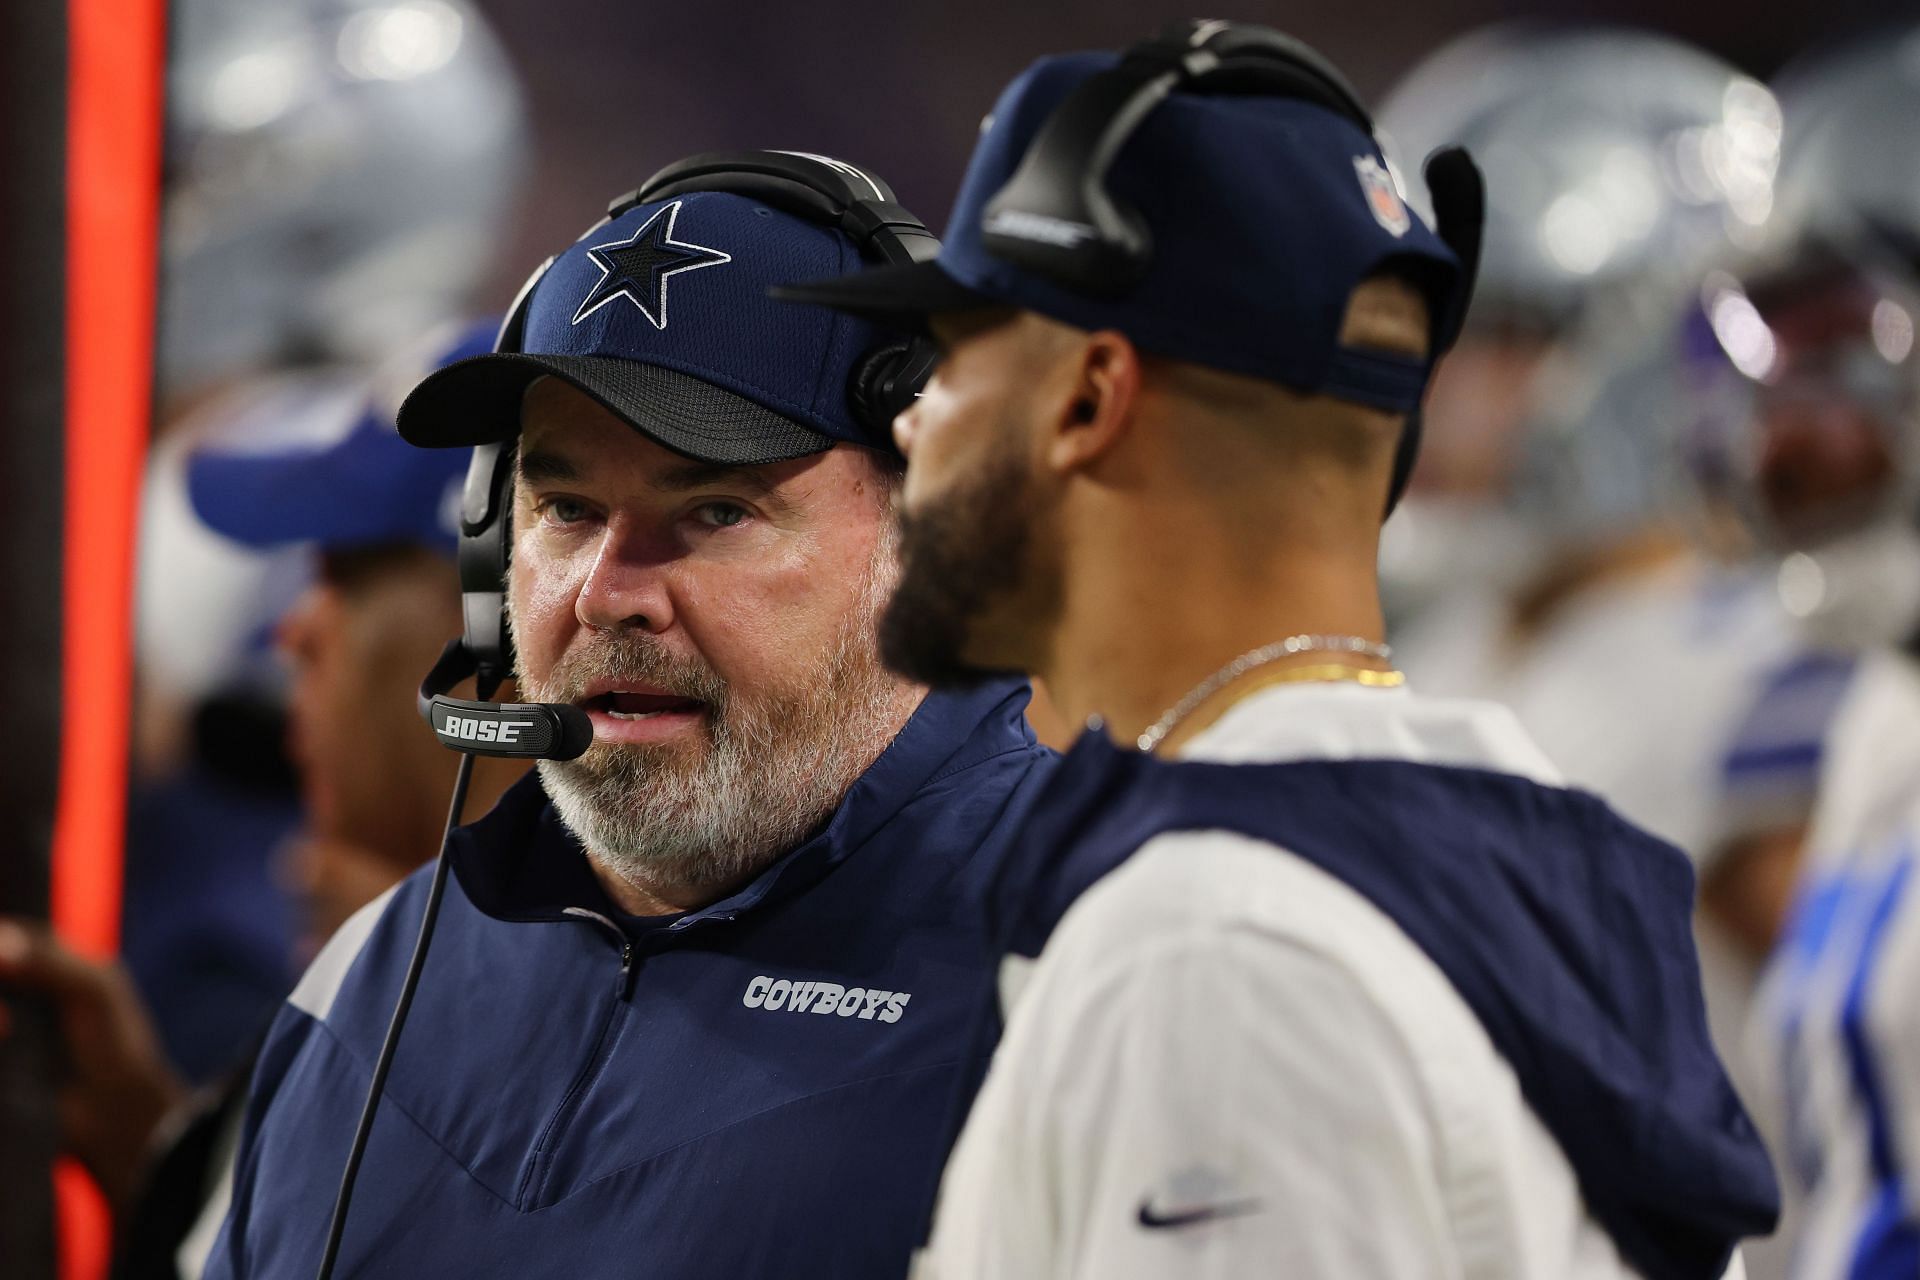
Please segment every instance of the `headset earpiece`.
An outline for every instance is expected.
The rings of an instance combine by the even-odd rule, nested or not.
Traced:
[[[982,241],[990,252],[1089,297],[1114,297],[1136,287],[1150,266],[1152,241],[1143,217],[1107,189],[1106,175],[1123,147],[1158,104],[1175,91],[1299,98],[1338,113],[1372,136],[1372,120],[1356,93],[1334,66],[1305,44],[1264,27],[1220,21],[1194,21],[1126,50],[1117,66],[1091,76],[1056,107],[1035,136],[1010,178],[984,207]]]
[[[922,222],[896,202],[893,192],[882,180],[844,161],[818,155],[780,151],[708,152],[670,164],[609,206],[613,217],[634,206],[698,192],[726,192],[746,196],[805,220],[836,228],[856,244],[863,256],[881,265],[896,265],[929,260],[938,254],[939,242]],[[846,389],[848,407],[875,438],[890,447],[892,419],[909,406],[937,362],[937,351],[927,338],[904,337],[876,348],[856,366]]]
[[[462,501],[458,564],[462,595],[464,644],[472,654],[482,688],[493,687],[511,675],[512,661],[505,620],[505,581],[510,552],[512,487],[516,448],[511,442],[476,446],[470,463]]]
[[[1464,283],[1448,315],[1433,318],[1434,348],[1430,356],[1435,364],[1457,339],[1472,297],[1481,254],[1485,207],[1484,179],[1466,149],[1455,146],[1436,151],[1427,161],[1423,173],[1434,203],[1437,234],[1456,255]],[[1423,410],[1417,406],[1408,417],[1397,451],[1386,511],[1390,516],[1407,491],[1417,462],[1423,427]]]
[[[890,434],[893,419],[910,408],[931,372],[938,355],[931,343],[921,340],[902,339],[876,349],[866,357],[854,374],[849,386],[849,405],[854,414],[876,434]]]

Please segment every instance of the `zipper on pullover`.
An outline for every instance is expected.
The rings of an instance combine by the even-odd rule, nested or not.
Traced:
[[[540,1208],[547,1202],[548,1180],[554,1159],[584,1101],[600,1077],[612,1055],[633,992],[638,968],[638,950],[632,940],[607,916],[582,908],[565,908],[563,915],[595,924],[616,943],[620,959],[613,1000],[609,1004],[593,1046],[586,1061],[535,1144],[515,1197],[517,1207],[524,1211]]]
[[[615,992],[623,1002],[631,999],[637,967],[637,950],[633,941],[613,920],[602,914],[584,908],[571,907],[563,909],[563,914],[576,919],[587,920],[597,925],[613,939],[619,949],[620,965]]]

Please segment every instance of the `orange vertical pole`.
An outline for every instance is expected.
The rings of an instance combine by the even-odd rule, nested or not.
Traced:
[[[118,948],[132,679],[132,615],[134,552],[139,486],[151,412],[165,29],[165,0],[69,0],[65,556],[63,603],[63,724],[52,864],[51,915],[55,928],[71,945],[92,956],[111,956]],[[63,1276],[68,1280],[96,1280],[106,1272],[111,1225],[100,1194],[75,1166],[56,1171]]]

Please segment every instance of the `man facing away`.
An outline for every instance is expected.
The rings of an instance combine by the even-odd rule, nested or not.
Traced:
[[[994,959],[974,909],[981,869],[1006,842],[1047,757],[1024,727],[1017,682],[931,695],[878,664],[873,621],[896,576],[890,509],[900,470],[882,420],[857,413],[851,381],[890,336],[866,324],[775,305],[765,291],[794,271],[845,271],[861,253],[847,233],[746,193],[695,187],[626,206],[559,255],[528,295],[519,350],[458,364],[422,383],[401,411],[402,434],[435,446],[514,442],[508,599],[521,697],[576,704],[593,722],[593,743],[578,760],[546,762],[451,843],[452,881],[365,1155],[339,1255],[339,1275],[898,1277],[946,1150],[975,1011],[991,998]],[[319,1262],[342,1167],[420,920],[428,882],[418,876],[347,923],[294,991],[260,1058],[229,1218],[208,1274],[219,1277],[309,1275]]]
[[[1420,698],[1388,667],[1375,574],[1378,533],[1417,386],[1457,325],[1465,274],[1451,249],[1401,208],[1372,137],[1352,116],[1298,96],[1173,92],[1118,150],[1105,188],[1146,227],[1151,262],[1133,289],[1099,289],[983,233],[1012,216],[987,207],[1057,109],[1118,60],[1089,55],[1044,59],[1006,91],[975,154],[937,263],[800,289],[804,300],[930,318],[943,363],[895,431],[909,455],[901,587],[881,626],[888,662],[943,683],[1009,667],[1038,673],[1070,717],[1100,719],[1053,777],[999,891],[1011,1005],[1004,1038],[947,1170],[925,1272],[953,1277],[1714,1277],[1725,1271],[1736,1239],[1769,1226],[1776,1196],[1764,1154],[1709,1045],[1688,926],[1691,886],[1685,859],[1561,782],[1508,713],[1489,704]],[[1390,395],[1396,359],[1419,376]],[[1224,25],[1200,24],[1190,38],[1198,50]]]

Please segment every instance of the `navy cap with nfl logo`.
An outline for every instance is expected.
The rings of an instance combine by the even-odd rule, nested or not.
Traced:
[[[1085,330],[1116,329],[1155,354],[1405,411],[1415,407],[1433,363],[1344,350],[1337,339],[1352,291],[1371,274],[1399,273],[1426,293],[1433,315],[1435,356],[1456,337],[1470,290],[1479,224],[1479,177],[1461,152],[1447,176],[1461,179],[1471,234],[1457,248],[1410,209],[1365,114],[1337,72],[1310,50],[1275,31],[1237,24],[1198,23],[1126,54],[1086,53],[1044,57],[1007,87],[987,119],[934,261],[789,284],[776,297],[914,325],[937,313],[991,307],[1025,308]],[[1042,180],[1084,198],[1084,209],[1117,206],[1144,249],[1138,272],[1112,280],[1069,280],[1008,245],[1018,239],[1077,252],[1098,236],[1094,225],[1006,204],[1030,174],[1056,120],[1088,104],[1082,90],[1101,77],[1140,66],[1142,50],[1173,65],[1224,33],[1241,43],[1283,49],[1336,86],[1331,106],[1316,95],[1250,90],[1245,80],[1216,92],[1174,86],[1126,135],[1106,172],[1056,172]]]
[[[861,261],[860,245],[836,226],[796,215],[748,193],[694,190],[621,208],[557,256],[531,286],[497,351],[447,367],[424,380],[407,399],[399,415],[399,431],[412,445],[439,447],[502,442],[518,435],[523,393],[538,378],[554,376],[578,388],[647,436],[686,457],[724,465],[753,465],[801,457],[847,443],[883,450],[894,448],[885,426],[865,422],[848,394],[864,362],[900,335],[865,318],[781,306],[769,297],[770,287],[788,279],[852,271]],[[854,186],[890,203],[885,186],[850,165],[808,156],[847,175]]]

